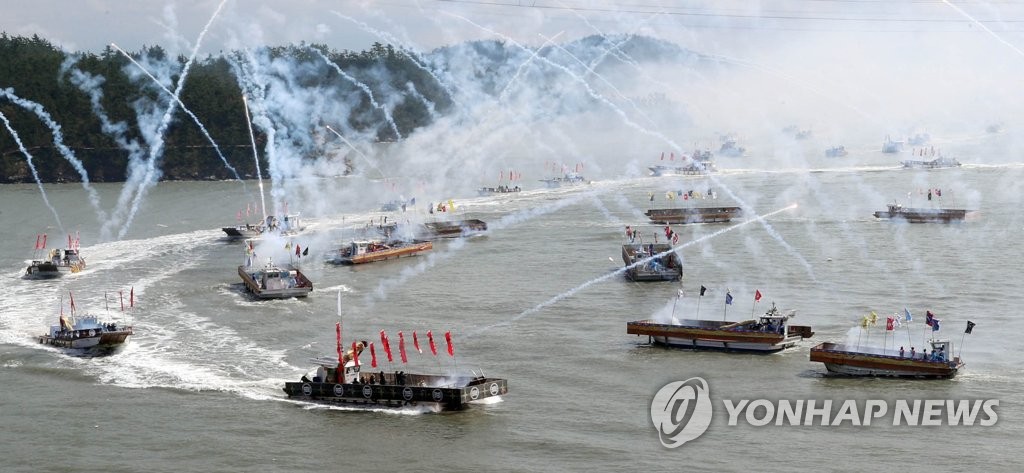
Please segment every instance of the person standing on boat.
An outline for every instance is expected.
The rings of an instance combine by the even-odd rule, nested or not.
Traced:
[[[902,345],[899,350],[899,355],[902,359],[904,356],[904,348]]]

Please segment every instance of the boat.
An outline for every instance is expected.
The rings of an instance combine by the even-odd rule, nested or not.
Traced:
[[[904,146],[904,142],[900,141],[894,141],[887,135],[882,147],[882,152],[889,154],[898,153],[902,151]]]
[[[101,322],[97,316],[87,314],[79,316],[74,315],[73,295],[71,300],[72,316],[66,316],[63,312],[63,302],[58,324],[50,326],[49,331],[38,337],[38,341],[42,344],[53,346],[61,349],[71,354],[96,355],[110,354],[127,344],[133,332],[133,327],[129,325],[120,325],[116,322]]]
[[[906,208],[897,203],[887,204],[887,211],[874,211],[874,216],[879,219],[901,220],[912,223],[942,223],[961,222],[967,220],[973,220],[977,214],[976,210],[958,209],[930,208]]]
[[[238,272],[248,292],[252,293],[257,299],[269,299],[299,297],[306,297],[313,289],[313,284],[298,268],[290,266],[282,267],[275,265],[271,260],[264,267],[253,270],[252,266],[242,265],[238,266]]]
[[[654,243],[650,244],[634,243],[622,244],[622,256],[626,269],[625,274],[627,278],[633,281],[668,281],[681,279],[683,271],[681,257],[675,252],[671,252],[672,246],[666,243]],[[639,263],[654,255],[663,254],[667,254]]]
[[[414,206],[416,202],[416,198],[412,198],[408,200],[404,200],[404,199],[393,200],[386,202],[381,206],[380,210],[386,212],[395,212],[400,210],[403,212],[405,212],[409,206]]]
[[[812,135],[812,131],[808,129],[804,129],[806,130],[800,130],[795,133],[794,138],[798,140],[802,140],[810,138]]]
[[[738,322],[684,319],[672,324],[660,323],[650,320],[627,322],[627,334],[648,335],[650,343],[671,346],[696,349],[711,349],[765,353],[777,352],[795,346],[800,340],[814,336],[810,326],[789,325],[788,320],[796,315],[794,310],[782,315],[773,303],[771,308],[756,320],[747,320]]]
[[[552,188],[556,188],[565,185],[574,185],[591,184],[579,172],[567,172],[562,176],[539,180],[540,182],[544,182],[547,187]]]
[[[478,219],[464,219],[460,220],[427,222],[413,226],[410,231],[406,226],[394,223],[379,225],[377,228],[385,238],[397,238],[399,235],[416,240],[433,240],[441,238],[455,238],[479,235],[487,231],[487,223]]]
[[[521,192],[521,189],[518,185],[513,187],[504,185],[500,185],[496,187],[480,187],[478,190],[478,195],[482,196],[486,196],[499,194],[516,193]]]
[[[742,216],[742,211],[740,207],[732,206],[717,206],[715,207],[688,207],[672,208],[650,209],[644,213],[652,223],[673,224],[704,223],[708,223],[729,222],[733,218]]]
[[[469,375],[441,375],[394,372],[363,373],[361,368],[366,364],[358,364],[358,356],[366,345],[366,341],[355,344],[355,351],[348,349],[340,359],[323,357],[310,360],[317,366],[315,371],[302,376],[299,382],[285,382],[284,391],[290,399],[314,403],[374,408],[392,408],[427,407],[442,411],[455,411],[467,408],[471,403],[489,398],[497,398],[509,393],[506,379]]]
[[[930,134],[926,133],[918,133],[913,136],[907,139],[907,143],[912,146],[921,146],[925,145],[930,142]]]
[[[959,356],[948,360],[945,354],[953,354],[951,341],[934,339],[929,342],[931,346],[931,354],[904,353],[873,347],[860,347],[828,342],[821,343],[810,349],[810,361],[823,363],[829,372],[849,376],[923,378],[953,378],[964,365]]]
[[[353,241],[344,247],[327,255],[327,261],[336,264],[362,264],[409,256],[414,256],[420,253],[431,250],[433,246],[432,242],[417,240],[410,241],[394,240],[390,241],[380,240],[360,240]]]
[[[476,235],[487,231],[488,228],[486,222],[478,219],[465,219],[461,220],[427,222],[422,225],[429,232],[425,235],[429,238],[455,238]]]
[[[701,175],[718,171],[713,161],[713,155],[710,150],[703,150],[696,149],[690,159],[689,164],[676,166],[657,165],[648,167],[652,174],[651,175],[657,177],[663,176],[686,175]],[[681,160],[686,159],[684,156]]]
[[[305,226],[301,223],[300,214],[290,214],[284,216],[283,220],[279,220],[276,216],[267,216],[265,221],[257,224],[245,224],[226,227],[222,227],[222,231],[225,232],[226,236],[229,240],[248,239],[259,238],[268,231],[283,236],[287,236],[294,235],[304,230]]]
[[[829,148],[825,151],[825,157],[844,157],[848,155],[848,153],[844,146],[839,146],[835,147]]]
[[[928,161],[908,160],[900,161],[904,169],[938,169],[943,168],[958,167],[962,165],[960,162],[952,158],[941,157]]]
[[[28,279],[51,279],[58,278],[67,273],[77,273],[86,268],[86,260],[80,256],[79,250],[80,246],[77,238],[73,239],[69,234],[67,248],[55,248],[48,251],[46,259],[33,259],[27,267],[24,277]],[[37,235],[36,250],[45,250],[46,244],[46,235]]]
[[[736,140],[730,137],[725,137],[717,154],[729,157],[741,157],[745,155],[746,150],[744,147],[738,146]]]

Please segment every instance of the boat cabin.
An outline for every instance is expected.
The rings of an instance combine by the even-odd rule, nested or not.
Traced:
[[[930,361],[939,361],[943,362],[951,360],[953,358],[952,353],[952,343],[948,340],[940,340],[934,339],[930,341],[931,349],[927,359]]]
[[[267,268],[263,271],[259,280],[261,288],[265,290],[276,290],[298,287],[298,276],[296,270],[288,270],[277,268]]]
[[[310,381],[316,383],[334,383],[338,382],[338,359],[323,357],[310,360],[318,366]],[[360,366],[356,366],[354,360],[347,360],[344,367],[343,378],[342,383],[349,384],[356,382],[360,376]]]

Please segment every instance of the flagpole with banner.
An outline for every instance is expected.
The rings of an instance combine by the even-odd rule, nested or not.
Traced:
[[[923,334],[922,345],[923,349],[927,349],[927,334],[930,327],[932,327],[934,318],[934,314],[931,313],[930,310],[926,310],[926,314],[925,325]]]
[[[673,304],[673,308],[670,322],[676,321],[675,317],[675,313],[677,304],[679,299],[683,298],[682,279],[680,279],[681,284],[676,298],[675,299]]]
[[[756,305],[760,300],[762,296],[759,290],[755,290],[754,303],[752,306],[752,310],[751,319],[753,319],[756,308]]]
[[[962,350],[966,334],[970,334],[976,324],[968,320],[967,322],[967,326],[965,331],[962,335],[961,343],[958,349],[957,358],[959,358],[962,353]]]
[[[908,335],[908,344],[912,345],[912,340],[910,330],[910,322],[913,320],[912,315],[908,308],[904,307],[904,321],[907,322],[906,327]]]
[[[732,298],[731,293],[729,289],[727,289],[727,294],[725,300],[724,308],[723,313],[723,321],[726,321],[727,317],[727,310],[728,306],[732,304],[733,296]]]
[[[706,290],[705,286],[701,285],[699,293],[696,317],[697,320],[701,320],[699,318],[699,311],[700,307],[701,299],[705,294]]]

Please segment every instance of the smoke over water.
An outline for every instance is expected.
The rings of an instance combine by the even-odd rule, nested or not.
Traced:
[[[824,4],[825,12],[800,11],[786,19],[765,15],[756,4],[733,11],[709,5],[688,16],[672,5],[618,11],[439,2],[426,9],[367,4],[340,13],[320,4],[312,17],[274,5],[249,12],[243,2],[220,2],[189,47],[172,9],[163,25],[175,36],[166,57],[132,57],[122,72],[145,95],[131,104],[136,123],[112,120],[102,106],[105,77],[79,71],[72,60],[62,70],[86,96],[105,133],[128,154],[127,178],[111,209],[104,211],[84,169],[64,142],[60,126],[42,107],[6,88],[0,96],[46,122],[62,155],[80,175],[104,243],[93,248],[89,271],[114,272],[118,255],[158,245],[188,261],[188,249],[215,241],[217,231],[178,233],[142,242],[126,241],[161,177],[167,130],[183,111],[201,130],[227,168],[240,178],[214,140],[220,123],[246,121],[251,146],[260,195],[259,216],[300,213],[314,223],[302,243],[320,254],[380,218],[384,202],[417,200],[407,212],[386,214],[407,224],[487,215],[493,239],[575,206],[597,209],[596,233],[646,221],[646,208],[697,205],[663,197],[677,190],[714,188],[724,205],[736,205],[757,218],[732,226],[698,225],[676,249],[692,248],[708,268],[729,273],[734,262],[722,258],[715,238],[742,227],[741,256],[768,267],[796,268],[789,276],[806,286],[830,286],[825,258],[857,259],[869,274],[902,295],[922,287],[936,293],[949,288],[921,276],[922,263],[914,259],[913,230],[899,229],[882,243],[855,231],[874,222],[870,213],[893,201],[935,207],[954,200],[960,207],[981,208],[994,197],[1018,197],[1024,184],[1009,176],[981,189],[949,173],[908,171],[898,189],[873,184],[871,176],[893,172],[916,151],[907,138],[929,135],[928,145],[960,158],[969,173],[992,167],[1020,170],[1017,84],[1024,65],[994,15],[952,6],[937,14],[914,5],[849,5],[859,15]],[[181,320],[139,325],[158,339],[127,354],[124,363],[135,364],[121,380],[130,386],[181,386],[196,390],[219,384],[250,395],[277,382],[261,378],[251,383],[226,375],[234,367],[174,354],[174,345],[193,335],[205,343],[233,342],[251,363],[239,369],[247,373],[290,371],[282,354],[227,328],[211,326],[198,310],[178,307]],[[226,62],[250,113],[203,123],[181,101],[181,92],[202,52]],[[370,307],[402,293],[409,283],[457,260],[486,237],[448,243],[380,278],[355,299]],[[549,292],[513,308],[499,320],[483,320],[467,328],[466,335],[478,336],[536,314],[623,273],[624,269],[560,281]],[[650,166],[691,166],[698,152],[711,152],[717,172],[701,176],[648,177]],[[221,207],[226,221],[253,199],[244,187],[209,206]],[[575,170],[594,182],[586,187],[545,189],[538,180],[561,177]],[[191,267],[167,263],[169,273],[140,275],[136,287],[167,282]],[[266,238],[256,252],[284,262],[286,239]],[[477,187],[522,186],[522,194],[475,198]],[[37,184],[40,180],[32,158],[5,115],[0,116],[19,145]],[[902,153],[881,153],[886,136],[907,143]],[[351,51],[338,32],[369,38]],[[1016,214],[1002,233],[1009,239],[1024,221]],[[942,187],[948,200],[927,200],[923,191]],[[896,267],[878,254],[907,256],[906,266]],[[441,215],[436,204],[451,201],[461,210]],[[42,198],[62,228],[61,219],[40,183]],[[826,150],[841,146],[850,152],[846,157],[827,157]],[[774,244],[785,257],[763,260]],[[986,31],[963,28],[965,15]],[[21,292],[21,302],[43,302]],[[794,233],[811,245],[792,244]]]

